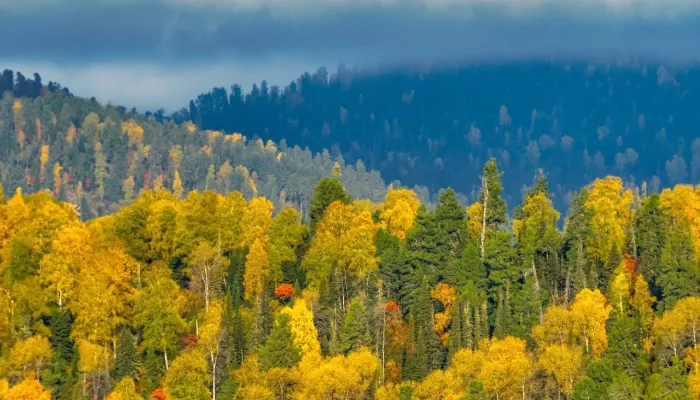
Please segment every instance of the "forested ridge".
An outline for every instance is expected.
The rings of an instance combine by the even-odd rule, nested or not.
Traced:
[[[162,113],[144,115],[120,106],[102,105],[94,99],[77,97],[53,82],[43,86],[37,73],[34,80],[27,80],[21,74],[6,70],[0,79],[0,178],[6,189],[6,195],[12,195],[14,188],[22,187],[27,194],[45,189],[51,190],[57,198],[78,205],[81,217],[87,219],[113,212],[137,197],[140,191],[163,187],[186,193],[192,190],[240,191],[248,199],[258,195],[271,199],[277,210],[287,204],[292,205],[308,217],[307,205],[315,183],[329,174],[336,161],[342,170],[341,181],[353,197],[381,201],[388,188],[378,172],[366,169],[361,160],[348,165],[338,156],[333,157],[326,149],[313,154],[308,148],[290,145],[284,140],[278,142],[233,132],[202,130],[188,121],[178,124],[171,120],[162,121]],[[421,200],[433,204],[436,200],[425,187],[413,186]]]
[[[574,191],[596,178],[614,174],[633,186],[645,181],[657,189],[700,178],[700,141],[696,138],[700,120],[697,110],[700,106],[700,69],[696,66],[674,66],[631,61],[592,63],[555,61],[494,63],[417,68],[355,69],[341,67],[334,74],[323,68],[313,73],[306,73],[286,87],[275,87],[263,82],[246,93],[240,85],[217,88],[198,97],[173,117],[180,121],[191,120],[203,128],[245,132],[310,147],[316,151],[326,148],[352,162],[360,159],[389,180],[397,179],[409,185],[422,184],[434,191],[450,186],[470,197],[476,196],[481,185],[478,177],[481,166],[488,158],[495,157],[506,173],[504,197],[512,204],[521,201],[522,186],[529,184],[537,169],[545,169],[551,179],[555,205],[559,211],[567,209]]]

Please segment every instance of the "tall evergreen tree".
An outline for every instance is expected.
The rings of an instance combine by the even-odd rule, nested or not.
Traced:
[[[134,378],[136,375],[138,360],[138,352],[136,346],[134,337],[128,329],[122,329],[117,342],[115,363],[112,375],[113,380],[117,382],[126,377]]]
[[[332,178],[326,177],[319,181],[315,187],[314,191],[309,203],[309,215],[311,227],[313,230],[316,225],[323,217],[325,211],[332,202],[339,201],[348,204],[351,200],[351,199],[340,182],[336,177]]]
[[[463,332],[463,309],[461,300],[458,298],[453,306],[452,319],[448,339],[448,364],[452,357],[452,356],[463,347],[465,341],[462,336]]]
[[[457,202],[455,191],[450,188],[442,192],[437,206],[435,210],[435,219],[439,233],[437,236],[437,243],[440,260],[446,270],[443,272],[442,276],[454,276],[458,273],[449,269],[457,267],[456,261],[462,252],[466,238],[466,214],[464,208]]]
[[[503,190],[501,178],[502,174],[498,169],[497,163],[495,158],[491,158],[484,165],[482,180],[482,190],[480,196],[479,201],[486,209],[486,225],[493,228],[506,223],[506,215],[507,209],[506,202],[500,197]]]
[[[664,311],[672,309],[676,302],[684,297],[700,295],[700,271],[697,265],[693,238],[688,226],[682,225],[669,227],[668,237],[661,253],[659,269],[659,273],[656,282],[660,290],[659,305],[659,310]]]
[[[410,253],[413,269],[417,271],[421,270],[428,279],[431,284],[437,283],[443,271],[442,270],[441,260],[446,259],[446,255],[441,252],[445,249],[440,248],[440,231],[434,213],[429,212],[423,205],[418,210],[415,220],[414,226],[408,233],[406,239],[406,245],[407,249]],[[420,284],[419,280],[416,284]]]
[[[290,322],[291,318],[288,314],[282,313],[278,315],[276,323],[273,327],[264,345],[260,350],[260,363],[263,370],[268,370],[272,368],[290,368],[297,364],[301,359],[302,355],[300,349],[295,346],[293,334],[290,327]]]
[[[668,222],[666,214],[661,204],[658,194],[655,193],[644,200],[642,206],[637,213],[635,217],[637,249],[640,261],[639,269],[639,273],[648,279],[650,283],[652,292],[657,298],[660,294],[656,285],[656,280],[659,273],[659,267],[661,263],[661,254],[666,242],[666,230]]]
[[[368,317],[363,304],[358,298],[352,300],[341,331],[341,347],[343,352],[347,354],[363,346],[369,346],[371,342]]]

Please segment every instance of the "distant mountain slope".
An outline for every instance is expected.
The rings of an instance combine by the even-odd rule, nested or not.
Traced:
[[[537,169],[544,169],[552,183],[556,204],[561,210],[567,204],[572,190],[606,174],[616,174],[637,185],[646,180],[652,188],[700,178],[700,99],[700,68],[673,69],[658,65],[597,65],[554,63],[513,63],[476,65],[420,71],[367,72],[342,69],[331,75],[324,69],[302,76],[286,88],[268,87],[264,82],[245,95],[235,84],[230,91],[219,87],[191,102],[188,109],[174,115],[176,120],[192,119],[204,128],[245,132],[310,147],[313,151],[330,147],[332,154],[342,154],[346,161],[364,160],[368,168],[379,170],[388,179],[398,179],[407,184],[424,183],[432,190],[450,186],[464,193],[476,193],[481,165],[494,155],[503,169],[508,204],[515,204],[522,200],[518,188],[531,183]]]
[[[27,193],[50,188],[58,198],[78,205],[84,219],[115,211],[120,205],[130,201],[143,189],[161,185],[185,193],[194,190],[215,189],[221,192],[240,191],[248,198],[258,194],[272,200],[277,208],[288,203],[305,213],[314,186],[322,177],[330,175],[335,162],[339,161],[342,169],[341,180],[351,195],[356,198],[383,201],[387,187],[378,172],[367,170],[361,162],[349,166],[326,151],[315,152],[285,143],[249,139],[239,134],[227,135],[214,131],[203,131],[190,123],[158,122],[156,116],[142,115],[123,107],[103,106],[96,101],[72,96],[58,85],[43,86],[38,78],[26,84],[34,91],[18,90],[19,79],[14,79],[13,86],[4,85],[5,91],[0,102],[0,181],[7,196],[20,187]],[[417,186],[416,190],[423,201],[430,201],[428,190]]]

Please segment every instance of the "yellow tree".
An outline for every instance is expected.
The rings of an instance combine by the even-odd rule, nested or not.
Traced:
[[[222,324],[224,310],[221,301],[213,301],[206,313],[204,322],[199,330],[199,340],[197,344],[202,350],[208,359],[210,368],[210,378],[212,390],[212,398],[216,399],[217,378],[218,368],[221,368],[220,361],[220,353],[226,332]]]
[[[41,335],[36,335],[24,340],[17,341],[10,350],[8,359],[12,372],[15,377],[23,377],[27,376],[29,372],[38,379],[41,375],[45,366],[51,359],[52,353],[50,344],[47,338]]]
[[[294,337],[294,343],[302,352],[303,356],[312,355],[320,355],[320,346],[317,329],[313,322],[313,312],[308,308],[307,303],[303,298],[299,298],[294,303],[293,308],[286,307],[281,311],[291,316],[290,327]]]
[[[189,267],[186,272],[190,277],[190,288],[200,295],[205,304],[205,310],[208,311],[213,298],[219,295],[225,278],[227,260],[217,250],[207,243],[200,243],[189,257]]]
[[[269,260],[267,248],[267,236],[264,235],[259,238],[255,239],[249,249],[246,259],[244,278],[245,300],[251,300],[260,298],[264,290],[264,285],[269,275]]]
[[[405,239],[407,232],[412,228],[420,202],[417,198],[414,191],[406,189],[392,189],[387,194],[383,212],[381,214],[381,219],[391,232],[401,239]]]
[[[83,339],[77,339],[77,343],[79,358],[78,369],[83,375],[83,382],[87,384],[89,381],[89,386],[83,388],[85,396],[89,390],[93,395],[93,397],[97,397],[101,390],[107,384],[101,380],[109,370],[111,361],[113,358],[107,347],[93,343]]]
[[[39,274],[41,282],[61,310],[74,297],[75,293],[76,280],[81,270],[91,267],[93,252],[90,231],[81,222],[74,222],[59,229],[54,240],[51,245],[51,252],[42,259]]]
[[[176,199],[182,199],[183,193],[184,191],[182,183],[180,176],[179,171],[176,170],[174,174],[173,182],[172,187],[172,191]]]
[[[299,213],[295,210],[291,208],[286,208],[279,212],[272,222],[269,232],[270,241],[269,246],[270,278],[274,282],[280,282],[282,279],[282,265],[285,263],[296,263],[297,259],[297,249],[303,242],[307,230],[306,226],[299,221],[300,217]]]
[[[557,306],[550,306],[545,311],[542,319],[542,323],[533,327],[531,336],[539,347],[544,347],[550,344],[556,344],[563,345],[568,343],[572,330],[572,319],[571,312],[565,308]]]
[[[40,182],[43,183],[45,179],[45,172],[46,166],[48,163],[50,154],[49,153],[50,149],[48,144],[46,145],[42,145],[40,152]]]
[[[345,310],[346,300],[349,296],[349,279],[361,279],[371,272],[376,270],[378,266],[374,236],[377,227],[372,220],[371,214],[367,211],[358,212],[352,204],[349,205],[336,201],[327,208],[323,218],[317,226],[316,233],[309,250],[302,264],[302,268],[307,271],[307,276],[311,285],[317,287],[332,278],[336,281],[341,295],[341,307]]]
[[[598,290],[583,289],[576,296],[571,305],[572,330],[574,335],[578,337],[584,343],[586,352],[590,352],[594,358],[600,357],[607,346],[607,339],[605,325],[611,311],[611,306],[607,304],[605,296]]]
[[[633,196],[631,190],[623,190],[622,179],[610,176],[603,179],[596,179],[591,186],[585,205],[589,209],[593,210],[591,235],[589,235],[587,250],[591,258],[599,260],[606,263],[612,247],[615,243],[618,249],[623,249],[626,231],[631,221],[631,207]]]
[[[572,394],[575,383],[583,376],[583,353],[580,347],[574,347],[567,345],[553,344],[545,347],[539,357],[539,366],[555,377],[559,392],[568,396]]]
[[[135,385],[134,380],[130,377],[125,377],[115,386],[113,390],[104,400],[142,400],[142,396],[138,392]]]
[[[486,360],[479,374],[479,378],[484,384],[485,390],[494,397],[505,400],[526,398],[526,385],[532,370],[532,363],[526,351],[526,344],[524,340],[508,336],[504,339],[490,341],[486,350]]]
[[[686,350],[686,355],[684,359],[685,364],[690,367],[690,372],[687,379],[688,381],[688,388],[690,392],[694,399],[700,399],[700,349],[696,348],[690,348]]]
[[[3,400],[51,400],[51,391],[43,387],[41,383],[35,379],[30,377],[25,379],[8,390],[2,397]]]
[[[193,349],[185,351],[177,358],[173,361],[171,368],[167,371],[164,382],[165,387],[165,391],[169,399],[208,400],[212,399],[212,394],[208,388],[210,382],[207,367],[207,362],[201,353]]]
[[[126,322],[131,309],[131,304],[135,291],[133,285],[134,278],[139,267],[137,262],[127,255],[125,251],[114,244],[109,244],[107,248],[98,250],[89,265],[81,270],[78,276],[77,293],[75,300],[69,306],[75,317],[71,335],[76,340],[84,339],[104,345],[111,344],[116,347],[116,338],[117,328]]]
[[[695,188],[690,185],[682,185],[677,185],[672,189],[664,189],[660,197],[661,203],[666,209],[674,224],[682,224],[684,221],[688,223],[693,234],[696,249],[700,249],[700,187]],[[700,262],[700,252],[696,252],[696,256]]]
[[[54,165],[53,172],[53,188],[54,194],[57,198],[60,194],[62,181],[62,175],[61,175],[63,168],[60,164],[61,163],[56,162]]]

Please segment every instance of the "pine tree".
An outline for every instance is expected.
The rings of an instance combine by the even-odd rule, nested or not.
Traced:
[[[462,253],[466,237],[466,214],[464,209],[457,200],[454,190],[448,188],[441,195],[437,206],[434,213],[439,235],[437,235],[437,251],[441,262],[445,269],[441,275],[447,279],[451,279],[448,283],[454,286],[462,283],[453,281],[458,279],[459,272],[451,270],[458,267],[456,261]]]
[[[426,377],[429,371],[428,366],[428,352],[423,328],[418,326],[414,339],[413,353],[409,353],[406,361],[406,365],[404,369],[404,380],[410,380],[419,381]]]
[[[351,199],[340,182],[337,178],[330,178],[326,177],[317,183],[309,204],[309,217],[312,230],[315,229],[316,224],[323,218],[325,211],[332,202],[339,201],[349,205]]]
[[[479,255],[479,250],[474,240],[468,240],[465,245],[458,263],[457,269],[455,271],[454,277],[447,276],[447,282],[455,287],[463,290],[471,282],[474,287],[481,291],[485,291],[487,284],[487,273],[484,264]]]
[[[370,345],[371,339],[368,320],[363,304],[359,299],[353,299],[350,305],[349,310],[346,316],[341,334],[341,345],[342,351],[346,354],[356,350],[362,346],[366,346]]]
[[[280,313],[277,318],[277,322],[273,327],[264,345],[260,350],[259,359],[262,369],[266,371],[272,368],[290,368],[297,364],[301,359],[301,351],[294,344],[294,338],[289,325],[291,317],[284,313]]]
[[[112,377],[115,382],[118,382],[127,377],[132,378],[136,377],[136,369],[138,362],[138,351],[136,348],[136,342],[134,341],[134,337],[128,329],[122,329],[122,330],[117,341],[117,357],[114,361],[114,369],[112,372]]]
[[[51,332],[52,330],[51,342],[54,352],[54,359],[60,359],[64,365],[70,365],[74,354],[74,349],[73,342],[70,338],[71,330],[71,317],[70,313],[64,310],[58,310],[54,309],[52,312],[51,321]]]
[[[618,246],[616,242],[613,242],[607,262],[604,268],[600,279],[601,287],[607,289],[613,277],[613,273],[619,266],[622,261],[622,255]]]
[[[610,359],[616,370],[637,382],[644,382],[649,371],[649,364],[648,355],[643,349],[642,339],[640,336],[639,321],[616,310],[608,321],[608,346],[605,353],[606,357]]]
[[[500,287],[498,291],[497,304],[493,325],[494,325],[494,337],[501,339],[506,336],[506,322],[507,316],[505,310],[504,290]]]
[[[429,213],[423,205],[418,210],[416,217],[414,226],[408,233],[406,239],[406,247],[410,255],[413,268],[416,271],[420,270],[427,277],[430,284],[434,284],[438,282],[440,275],[444,272],[441,260],[447,259],[447,255],[443,252],[445,248],[440,246],[439,236],[441,235],[434,213]],[[422,282],[418,281],[415,283],[419,284]]]

